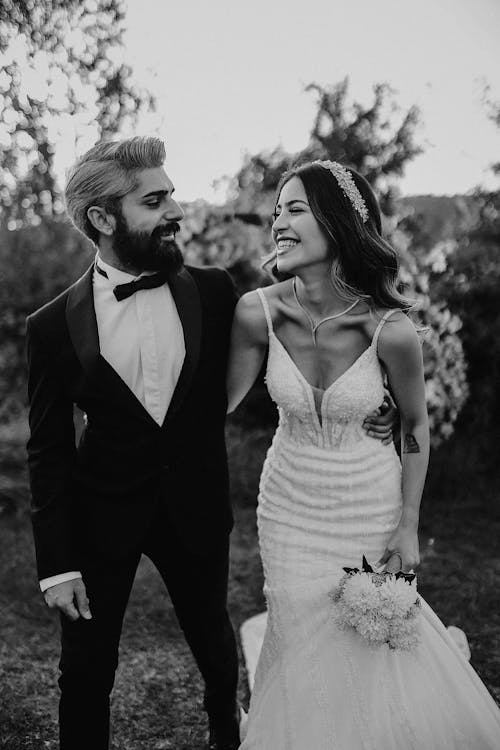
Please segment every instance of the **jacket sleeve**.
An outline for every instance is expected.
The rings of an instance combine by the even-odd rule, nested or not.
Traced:
[[[232,277],[229,272],[224,270],[227,291],[228,309],[232,320],[235,308],[239,298],[239,295],[236,286]]]
[[[28,391],[30,407],[29,418],[31,434],[27,446],[29,471],[32,499],[32,519],[39,579],[79,569],[77,554],[74,539],[71,513],[72,477],[76,454],[73,415],[73,404],[64,387],[62,374],[57,371],[57,353],[49,349],[44,343],[33,320],[28,317],[27,326]]]

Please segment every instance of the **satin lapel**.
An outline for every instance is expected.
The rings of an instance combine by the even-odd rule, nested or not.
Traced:
[[[93,276],[93,264],[85,273],[69,290],[66,308],[66,317],[69,333],[76,353],[84,370],[90,377],[95,378],[100,364],[100,354],[97,324],[93,300],[92,282]]]
[[[119,375],[100,354],[98,331],[94,305],[92,284],[93,276],[93,264],[87,271],[71,288],[68,295],[66,310],[66,319],[71,340],[78,358],[84,370],[94,386],[107,393],[114,401],[119,400],[124,409],[131,410],[138,416],[157,424]]]
[[[201,306],[198,288],[191,274],[184,268],[176,276],[169,280],[169,286],[182,324],[186,351],[184,363],[164,421],[164,426],[179,409],[187,393],[199,360],[201,337]]]

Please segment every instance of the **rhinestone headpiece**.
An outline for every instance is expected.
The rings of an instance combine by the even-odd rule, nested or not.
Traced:
[[[330,171],[335,178],[341,190],[351,203],[354,209],[359,215],[364,223],[366,222],[369,216],[368,210],[365,202],[354,182],[351,172],[340,163],[333,161],[326,160],[322,161],[318,160],[312,163],[317,164]]]

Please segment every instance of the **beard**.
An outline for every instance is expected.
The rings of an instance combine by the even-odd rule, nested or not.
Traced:
[[[175,240],[167,240],[164,236],[177,232],[180,228],[177,222],[172,222],[155,228],[152,233],[131,230],[121,212],[115,213],[116,223],[113,245],[114,251],[124,268],[132,272],[143,271],[162,271],[170,275],[178,273],[184,265],[184,258]]]

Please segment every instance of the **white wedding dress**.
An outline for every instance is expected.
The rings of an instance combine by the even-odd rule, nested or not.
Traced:
[[[380,322],[372,342],[355,363],[324,392],[309,385],[274,332],[267,299],[259,289],[269,327],[269,351],[266,380],[269,392],[279,409],[279,424],[262,471],[258,510],[258,530],[265,576],[268,622],[255,677],[245,738],[239,750],[500,750],[500,710],[430,607],[423,600],[420,621],[421,644],[412,652],[392,651],[386,646],[369,646],[354,632],[337,630],[332,620],[329,594],[343,574],[343,566],[359,567],[364,554],[370,562],[379,559],[401,514],[401,465],[393,444],[387,446],[367,435],[361,425],[365,416],[383,401],[383,377],[377,354],[377,339],[384,320]]]

